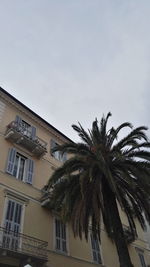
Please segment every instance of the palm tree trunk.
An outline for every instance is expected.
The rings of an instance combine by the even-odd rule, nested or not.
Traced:
[[[109,191],[110,195],[109,202],[110,211],[112,214],[112,221],[113,231],[114,237],[113,237],[116,247],[118,254],[120,265],[120,267],[133,267],[128,250],[126,240],[124,234],[122,223],[120,217],[116,200],[114,193],[110,192]]]
[[[122,224],[119,213],[115,195],[110,188],[106,180],[107,179],[103,179],[103,186],[104,206],[107,207],[107,212],[109,213],[110,223],[112,227],[113,231],[113,234],[112,239],[114,240],[116,247],[119,259],[120,265],[120,267],[133,267],[128,250],[127,244],[126,242],[126,238],[125,238]]]

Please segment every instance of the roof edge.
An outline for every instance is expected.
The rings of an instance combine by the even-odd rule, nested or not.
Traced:
[[[24,108],[30,112],[36,117],[46,124],[47,126],[51,128],[64,138],[68,140],[69,142],[73,142],[73,140],[72,140],[56,128],[52,125],[46,121],[46,120],[41,117],[36,113],[33,111],[28,107],[12,95],[5,90],[0,86],[0,91],[9,97]]]

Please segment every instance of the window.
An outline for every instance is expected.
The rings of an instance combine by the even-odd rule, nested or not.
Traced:
[[[57,219],[55,219],[55,246],[56,250],[61,251],[59,252],[67,253],[66,235],[66,225],[64,223],[63,224],[61,220]]]
[[[142,267],[146,267],[147,266],[145,262],[144,255],[143,251],[139,249],[137,249],[138,255],[140,260],[141,266]]]
[[[20,239],[18,233],[20,233],[21,229],[21,222],[23,206],[22,204],[14,200],[10,200],[10,198],[7,202],[6,212],[5,216],[4,225],[5,231],[3,235],[3,246],[10,249],[17,249],[20,245]]]
[[[91,233],[91,245],[92,249],[93,261],[96,263],[100,264],[102,263],[100,251],[99,241],[97,236],[93,236],[95,235]]]
[[[23,120],[22,121],[22,122],[21,126],[23,134],[27,136],[27,137],[31,137],[32,133],[32,128],[30,124],[29,124]]]
[[[22,155],[21,154],[17,152],[15,148],[12,148],[9,150],[8,157],[6,171],[8,173],[14,176],[19,180],[23,181],[27,183],[32,184],[33,177],[34,165],[34,164],[33,160],[27,158]]]
[[[16,124],[17,130],[23,134],[24,135],[34,140],[36,137],[36,128],[33,126],[32,126],[26,122],[27,121],[22,120],[22,118],[17,115],[15,120]]]
[[[23,180],[24,176],[25,166],[26,158],[21,155],[22,154],[16,153],[15,161],[14,165],[13,176],[15,176],[17,179],[22,180]]]
[[[53,149],[58,145],[60,144],[56,143],[52,138],[51,140],[51,154],[53,157],[61,162],[65,162],[67,160],[67,156],[66,153],[62,154],[61,151],[58,151],[52,152],[52,148]]]

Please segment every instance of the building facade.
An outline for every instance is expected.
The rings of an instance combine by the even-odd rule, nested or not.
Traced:
[[[41,201],[43,187],[45,186],[52,172],[66,160],[66,155],[63,156],[58,152],[52,154],[51,149],[57,144],[62,144],[65,142],[71,142],[71,140],[4,90],[0,87],[0,225],[0,266],[5,267],[22,267],[28,264],[33,267],[93,267],[91,266],[119,267],[118,258],[114,244],[108,238],[104,228],[102,226],[101,239],[101,244],[89,231],[89,238],[88,242],[74,237],[70,225],[62,223],[56,214],[51,214],[46,208],[46,199]],[[129,244],[129,250],[133,263],[135,267],[147,267],[150,263],[150,250],[144,234],[137,222],[138,236],[137,240]],[[128,229],[126,218],[122,212],[122,221],[126,229]]]

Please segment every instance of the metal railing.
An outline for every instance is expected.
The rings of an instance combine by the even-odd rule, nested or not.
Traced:
[[[7,131],[9,131],[11,129],[15,130],[15,131],[20,133],[23,136],[34,142],[38,145],[39,145],[46,150],[47,143],[43,140],[40,138],[36,136],[33,139],[32,135],[31,130],[32,129],[25,127],[23,123],[17,123],[16,121],[12,121],[7,127]]]
[[[48,243],[39,239],[31,237],[32,236],[25,235],[21,233],[18,233],[14,231],[10,230],[8,230],[5,228],[0,227],[0,248],[16,252],[30,256],[38,258],[45,260],[47,259],[47,247]]]

